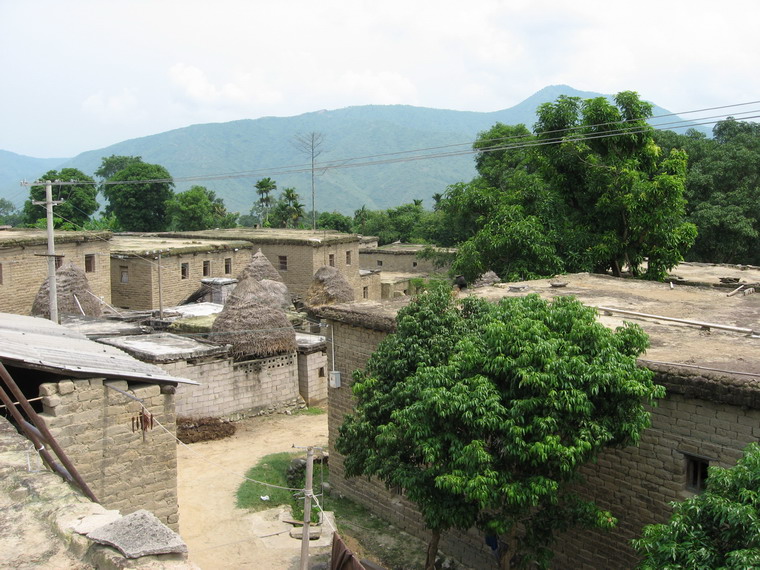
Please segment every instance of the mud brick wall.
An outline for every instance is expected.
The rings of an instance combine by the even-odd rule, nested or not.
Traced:
[[[733,377],[691,369],[648,365],[656,372],[656,381],[667,388],[667,396],[652,411],[652,426],[643,433],[639,446],[606,451],[597,462],[582,469],[587,482],[580,492],[611,512],[619,521],[613,532],[578,531],[567,533],[555,547],[555,567],[595,568],[633,568],[639,560],[630,545],[630,539],[639,537],[643,525],[666,522],[671,513],[669,502],[682,500],[692,495],[686,488],[687,455],[710,459],[710,465],[732,467],[741,456],[743,448],[750,442],[760,440],[760,387],[757,379],[751,376]]]
[[[431,260],[419,258],[417,255],[417,250],[389,250],[378,248],[361,248],[360,253],[361,267],[365,269],[374,270],[380,269],[384,271],[396,272],[432,274],[439,273],[445,273],[446,269],[437,268]]]
[[[295,353],[235,363],[231,358],[184,360],[160,364],[172,376],[199,381],[200,385],[178,385],[176,392],[176,409],[178,415],[194,417],[220,417],[228,419],[239,419],[261,411],[296,404],[299,394],[297,357]]]
[[[54,383],[45,383],[40,386],[43,408],[42,418],[79,473],[103,506],[128,514],[140,509],[148,509],[173,530],[178,531],[177,477],[174,396],[156,385],[97,379],[84,380],[66,380]],[[140,399],[146,408],[166,430],[157,425],[150,431],[133,430],[132,419],[141,412],[140,403],[104,385],[109,384]]]
[[[728,376],[682,367],[672,367],[642,363],[656,372],[656,382],[666,387],[668,395],[652,410],[651,427],[644,431],[638,446],[608,450],[601,454],[597,462],[581,469],[586,483],[578,486],[577,492],[612,512],[619,522],[611,532],[573,530],[559,536],[555,548],[554,568],[613,569],[628,569],[636,566],[638,559],[629,541],[639,536],[644,525],[666,521],[670,515],[670,502],[683,500],[692,494],[686,487],[687,455],[710,459],[710,465],[733,467],[748,442],[760,440],[760,382],[754,376]],[[329,433],[331,460],[331,483],[337,491],[358,501],[413,535],[428,540],[428,534],[416,510],[404,497],[387,490],[381,482],[364,478],[344,479],[343,458],[333,447],[344,415],[353,411],[355,405],[350,389],[353,370],[364,368],[368,357],[393,327],[392,323],[373,322],[374,329],[329,319],[328,324],[335,327],[335,364],[342,377],[342,387],[329,389]],[[471,567],[480,568],[496,567],[480,532],[472,529],[466,533],[445,533],[439,549]]]
[[[251,254],[250,248],[225,249],[187,253],[163,254],[161,261],[161,295],[164,307],[176,306],[200,288],[202,279],[216,277],[235,277],[250,260]],[[158,309],[160,305],[159,292],[158,260],[156,255],[146,255],[142,257],[115,255],[111,261],[111,277],[113,306],[137,310]],[[231,259],[231,272],[225,273],[225,259]],[[122,282],[122,268],[126,268],[128,275],[128,282]],[[183,279],[182,264],[187,264],[187,277]],[[208,263],[208,274],[204,276],[204,263]]]
[[[47,259],[44,255],[47,251],[46,242],[37,240],[22,246],[18,245],[6,246],[0,242],[0,312],[26,315],[30,314],[33,302],[41,286],[48,275]],[[61,256],[62,264],[73,263],[85,271],[85,256],[93,256],[92,271],[85,273],[93,294],[110,304],[111,300],[111,282],[109,244],[108,239],[79,239],[63,236],[56,239],[56,254]]]
[[[299,390],[300,394],[308,406],[316,406],[327,403],[328,393],[328,377],[327,379],[328,358],[324,350],[309,352],[298,352],[298,368]]]

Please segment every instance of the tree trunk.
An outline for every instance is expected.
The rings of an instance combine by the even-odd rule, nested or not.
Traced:
[[[430,542],[428,546],[426,563],[425,564],[425,570],[434,570],[440,536],[440,530],[432,530],[432,534]]]
[[[516,524],[502,542],[500,539],[499,550],[499,570],[511,570],[511,562],[517,550],[517,531]]]

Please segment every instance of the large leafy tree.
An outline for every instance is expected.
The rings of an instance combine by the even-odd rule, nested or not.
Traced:
[[[100,179],[105,180],[110,178],[120,171],[123,170],[132,164],[143,162],[141,156],[110,155],[112,156],[102,158],[100,167],[93,173]]]
[[[23,215],[12,202],[4,198],[0,198],[0,225],[16,226],[22,223],[23,219]]]
[[[713,139],[708,139],[701,133],[690,131],[683,135],[667,132],[657,133],[657,142],[665,149],[682,149],[689,154],[689,164],[686,181],[687,213],[690,220],[698,227],[699,235],[686,257],[691,260],[719,263],[760,263],[760,213],[757,206],[760,201],[760,124],[740,122],[730,118],[715,125]]]
[[[427,566],[432,569],[440,533],[452,527],[466,529],[475,525],[502,541],[502,567],[513,561],[533,559],[545,566],[553,533],[573,525],[608,528],[615,524],[613,516],[573,493],[568,484],[579,482],[578,467],[593,459],[602,448],[637,443],[641,430],[649,424],[649,414],[643,406],[664,395],[664,390],[652,383],[652,372],[636,366],[636,357],[647,347],[647,336],[634,324],[611,331],[596,321],[595,311],[566,296],[549,303],[535,295],[492,303],[470,297],[458,304],[446,286],[435,285],[397,314],[397,331],[386,338],[370,358],[365,371],[354,372],[355,412],[346,416],[335,446],[345,457],[346,476],[375,476],[389,486],[400,487],[420,511],[431,534]]]
[[[305,215],[304,204],[300,202],[300,197],[295,188],[289,187],[284,189],[280,197],[270,212],[268,219],[268,226],[286,228],[297,227]]]
[[[709,467],[705,491],[680,503],[674,504],[674,511],[668,523],[644,527],[642,538],[633,541],[634,546],[643,557],[641,568],[649,570],[688,568],[708,568],[743,569],[760,567],[760,445],[751,442],[735,467],[726,469],[715,466]]]
[[[214,192],[202,186],[194,186],[187,191],[176,194],[168,201],[168,214],[171,218],[171,228],[180,231],[204,230],[214,228],[230,228],[236,225],[237,214],[227,212],[226,208],[222,199],[217,197]]]
[[[64,229],[77,230],[82,228],[98,208],[98,204],[96,198],[98,190],[94,180],[77,169],[73,168],[65,168],[59,171],[50,170],[39,179],[53,181],[52,190],[52,197],[54,201],[58,200],[62,202],[54,207],[54,227]],[[23,214],[24,223],[30,226],[36,225],[38,221],[46,219],[46,210],[44,205],[33,205],[34,201],[45,201],[46,190],[44,185],[30,187],[30,198],[24,203]],[[57,182],[69,184],[56,184]]]
[[[567,96],[539,107],[533,134],[522,126],[512,127],[498,124],[476,141],[478,178],[468,185],[451,188],[438,207],[456,221],[475,229],[474,235],[467,238],[457,269],[472,279],[483,266],[507,277],[549,275],[558,269],[569,271],[611,271],[618,276],[627,266],[633,274],[659,280],[682,259],[697,234],[694,225],[685,221],[684,185],[686,173],[686,153],[676,149],[665,155],[653,140],[653,130],[646,122],[652,108],[631,91],[617,94],[614,104],[603,98],[584,100]]]
[[[140,162],[133,162],[123,169],[113,174],[103,185],[103,192],[108,201],[105,214],[114,216],[123,231],[162,231],[168,228],[170,221],[167,209],[168,203],[174,195],[172,177],[163,166]]]

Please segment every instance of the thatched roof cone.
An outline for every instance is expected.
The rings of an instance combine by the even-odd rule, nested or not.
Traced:
[[[304,303],[308,306],[314,307],[354,301],[354,294],[353,289],[347,280],[335,267],[328,266],[324,266],[318,269],[310,286],[304,297]]]
[[[259,281],[253,278],[249,278],[239,281],[228,297],[225,306],[237,306],[244,307],[251,304],[256,304],[283,309],[289,309],[292,305],[292,301],[287,287],[284,283],[267,279]]]
[[[249,356],[264,357],[295,351],[297,347],[295,330],[281,309],[254,303],[243,306],[236,301],[231,305],[226,303],[223,310],[216,318],[212,327],[212,340],[219,344],[231,344],[233,357]]]
[[[97,317],[102,314],[102,305],[98,298],[93,294],[84,271],[73,263],[69,263],[59,268],[56,272],[56,284],[58,312],[62,315],[67,314]],[[49,278],[46,278],[41,286],[33,303],[31,315],[46,318],[50,318],[49,289]]]
[[[260,281],[266,279],[279,282],[284,282],[280,274],[263,254],[259,248],[256,253],[252,255],[250,262],[243,269],[240,273],[237,278],[240,281],[250,278]]]

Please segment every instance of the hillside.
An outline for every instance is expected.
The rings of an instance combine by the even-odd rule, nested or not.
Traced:
[[[449,184],[472,179],[475,174],[471,145],[478,133],[497,123],[533,125],[536,107],[563,94],[585,98],[594,97],[599,93],[577,91],[569,86],[549,86],[514,107],[489,113],[443,110],[400,105],[370,105],[312,112],[293,117],[269,117],[190,126],[150,136],[129,140],[101,149],[89,151],[70,159],[35,159],[0,150],[0,195],[20,205],[28,194],[18,187],[20,179],[34,180],[52,168],[75,167],[90,175],[97,169],[103,157],[113,155],[137,155],[147,162],[162,164],[175,178],[177,191],[185,190],[194,184],[204,185],[222,197],[229,210],[247,213],[256,197],[254,183],[267,175],[276,181],[279,189],[294,186],[309,210],[311,205],[311,177],[307,166],[309,159],[294,146],[294,137],[312,132],[322,133],[325,139],[317,162],[331,167],[320,171],[316,181],[318,210],[350,214],[365,204],[370,209],[382,209],[419,199],[429,208],[432,204],[431,195],[443,192]],[[666,110],[656,107],[654,115],[667,114]]]

